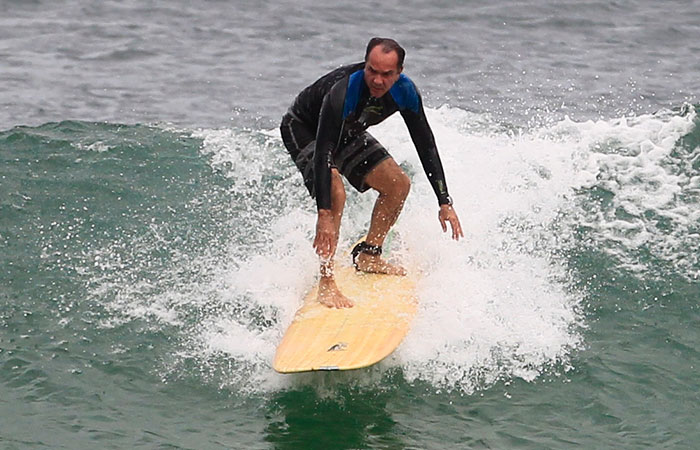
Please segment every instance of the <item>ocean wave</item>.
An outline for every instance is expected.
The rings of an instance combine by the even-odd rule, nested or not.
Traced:
[[[696,107],[609,120],[578,122],[567,119],[542,128],[522,129],[495,122],[493,118],[446,106],[428,111],[446,171],[448,184],[467,239],[456,244],[440,232],[435,199],[401,118],[392,118],[372,131],[413,179],[412,191],[396,229],[405,247],[397,255],[425,274],[419,282],[420,311],[407,338],[397,352],[363,376],[351,373],[332,378],[338,383],[359,382],[381,385],[398,372],[407,383],[428,383],[433,389],[471,393],[514,378],[533,381],[547,373],[562,374],[576,365],[576,353],[585,346],[587,284],[578,257],[587,248],[601,254],[615,270],[633,277],[676,276],[697,279],[698,169],[700,133]],[[7,224],[25,214],[52,218],[49,191],[61,207],[36,238],[43,267],[58,269],[84,286],[89,295],[81,301],[97,308],[98,324],[105,333],[119,333],[125,325],[140,323],[144,333],[165,333],[170,344],[155,369],[165,378],[193,377],[248,396],[299,386],[335,383],[320,375],[280,376],[269,367],[275,347],[317,275],[316,258],[310,244],[315,221],[314,208],[276,130],[224,129],[175,130],[162,126],[62,122],[35,127],[16,127],[0,134],[7,175],[0,182],[9,195],[1,205],[5,223],[0,244],[8,247],[13,231]],[[367,229],[374,196],[349,190],[340,246],[345,248]],[[46,176],[54,177],[52,187],[45,185]],[[70,316],[71,303],[61,313]]]

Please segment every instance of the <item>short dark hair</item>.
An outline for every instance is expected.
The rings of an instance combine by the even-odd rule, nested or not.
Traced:
[[[376,46],[381,45],[384,53],[389,53],[393,51],[397,52],[398,60],[398,68],[402,70],[403,66],[405,57],[405,50],[394,40],[389,38],[373,37],[369,42],[367,46],[365,57],[365,62],[367,62],[370,53]]]

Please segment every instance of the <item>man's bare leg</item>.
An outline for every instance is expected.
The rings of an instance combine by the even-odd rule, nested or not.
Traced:
[[[369,230],[366,241],[369,245],[382,246],[389,231],[398,218],[410,189],[410,179],[392,158],[387,158],[375,167],[367,176],[365,181],[371,187],[379,192],[373,211]],[[396,275],[406,275],[405,268],[387,262],[378,255],[371,255],[364,253],[360,253],[356,261],[359,269],[366,272],[391,274]]]
[[[350,307],[354,306],[354,302],[342,294],[336,284],[333,272],[334,266],[333,255],[329,261],[322,261],[320,270],[321,276],[319,283],[318,301],[328,307],[341,308]],[[341,221],[345,202],[345,192],[343,183],[338,170],[332,168],[331,193],[331,211],[336,229],[336,240],[338,239]]]

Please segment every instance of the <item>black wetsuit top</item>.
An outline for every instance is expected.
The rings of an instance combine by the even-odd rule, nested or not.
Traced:
[[[402,73],[389,91],[380,98],[371,97],[364,79],[364,63],[357,63],[339,68],[327,74],[305,89],[298,95],[290,109],[290,113],[298,120],[305,124],[316,137],[314,160],[315,189],[318,209],[330,209],[331,163],[333,153],[369,127],[380,123],[397,111],[401,113],[416,148],[423,167],[440,204],[452,204],[446,186],[444,173],[433,135],[425,115],[420,94],[412,81]]]

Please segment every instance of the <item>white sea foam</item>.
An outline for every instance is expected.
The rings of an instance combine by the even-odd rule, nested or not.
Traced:
[[[672,153],[679,138],[691,130],[696,120],[694,114],[663,113],[617,120],[577,123],[567,119],[547,128],[532,130],[509,130],[486,117],[447,107],[427,111],[439,146],[449,186],[465,232],[465,239],[456,243],[439,229],[437,204],[401,118],[392,118],[372,131],[413,178],[412,191],[396,229],[401,238],[401,256],[407,265],[423,273],[419,286],[420,308],[412,329],[398,351],[373,370],[334,376],[338,381],[372,382],[387,369],[400,368],[408,381],[426,381],[436,388],[469,393],[508,378],[533,380],[552,367],[557,371],[575,366],[574,351],[583,346],[581,295],[574,290],[566,266],[566,249],[574,244],[574,229],[585,225],[592,229],[588,238],[621,264],[637,270],[640,262],[624,250],[646,245],[659,255],[697,268],[696,255],[673,256],[681,244],[688,243],[693,224],[698,222],[698,207],[679,201],[678,192],[698,192],[698,178],[683,172]],[[240,203],[233,205],[260,223],[243,234],[263,243],[253,245],[247,239],[232,239],[229,252],[233,261],[217,258],[202,261],[198,268],[206,273],[199,285],[190,287],[187,296],[161,292],[149,312],[176,324],[166,308],[183,310],[183,303],[201,312],[199,321],[184,328],[188,343],[182,358],[193,358],[217,374],[220,385],[244,392],[268,392],[300,384],[327,384],[327,375],[280,376],[270,368],[275,348],[305,293],[316,279],[317,261],[310,244],[315,222],[314,208],[275,131],[200,130],[196,133],[204,142],[202,153],[211,158],[212,165],[231,180]],[[375,195],[371,193],[360,195],[349,190],[340,246],[347,246],[366,230]],[[590,209],[587,201],[593,188],[608,190],[611,206]],[[668,233],[647,218],[650,211],[675,223]],[[256,204],[260,188],[274,198],[276,210]],[[242,225],[234,221],[228,225],[237,231]],[[140,302],[130,312],[138,315]],[[606,247],[608,240],[622,245]],[[222,359],[230,363],[222,370]]]
[[[410,252],[404,253],[407,263],[427,273],[420,285],[421,309],[413,330],[395,356],[382,365],[383,369],[400,366],[410,380],[427,380],[438,387],[470,391],[503,376],[517,376],[532,380],[544,366],[565,360],[570,349],[579,345],[577,303],[562,284],[561,269],[548,258],[547,247],[556,241],[546,227],[553,222],[571,190],[571,155],[564,143],[527,136],[502,133],[489,119],[448,108],[429,112],[447,174],[448,182],[467,235],[465,240],[456,244],[442,234],[437,219],[437,205],[401,119],[388,121],[374,132],[413,177],[413,191],[397,230]],[[225,354],[258,367],[248,373],[246,384],[273,390],[303,380],[318,381],[316,376],[286,377],[274,374],[269,367],[275,347],[316,275],[316,261],[310,243],[314,222],[312,203],[303,197],[290,196],[287,206],[270,224],[276,237],[264,253],[250,255],[244,263],[226,275],[227,293],[222,297],[234,303],[245,297],[256,314],[274,316],[269,329],[251,326],[249,315],[237,313],[238,317],[217,317],[202,325],[198,339],[205,354]],[[204,138],[204,153],[211,154],[213,165],[231,167],[230,176],[242,185],[253,175],[281,169],[257,164],[250,173],[236,167],[242,160],[260,162],[261,147],[240,144],[240,134],[215,130],[198,134]],[[374,194],[357,195],[350,191],[342,238],[345,245],[365,231],[373,203]],[[285,189],[304,190],[294,170],[284,172]],[[240,374],[232,375],[231,383],[241,384]],[[279,196],[291,195],[283,188]]]
[[[565,121],[552,128],[550,132],[559,133],[585,156],[582,168],[590,174],[591,180],[583,184],[587,187],[595,187],[607,193],[609,204],[602,207],[581,205],[586,212],[580,215],[581,225],[591,228],[592,238],[623,267],[646,277],[659,275],[648,272],[652,265],[672,265],[679,274],[695,280],[700,273],[698,254],[698,237],[700,221],[700,210],[697,205],[699,192],[692,165],[700,153],[700,148],[689,149],[678,146],[679,139],[699,125],[693,107],[685,107],[682,112],[662,111],[655,114],[607,121],[576,123]],[[641,250],[649,254],[645,262],[635,255]]]
[[[581,344],[578,297],[570,293],[563,269],[552,255],[565,238],[554,231],[560,214],[571,207],[572,189],[580,186],[581,181],[576,172],[577,154],[567,142],[548,139],[536,134],[498,131],[495,126],[474,130],[459,120],[473,120],[461,111],[445,107],[429,113],[444,164],[449,187],[467,239],[454,243],[439,229],[435,199],[409,140],[403,137],[401,120],[388,122],[376,133],[392,152],[415,170],[413,191],[398,227],[410,251],[409,255],[424,274],[420,287],[421,308],[412,330],[394,358],[409,379],[427,380],[439,388],[455,388],[468,392],[486,386],[503,377],[520,377],[532,381],[545,367],[568,362],[570,351]]]

